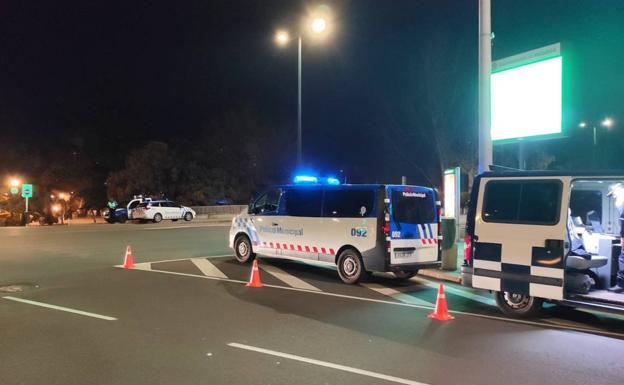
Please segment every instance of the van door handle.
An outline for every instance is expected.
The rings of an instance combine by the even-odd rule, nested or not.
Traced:
[[[272,226],[278,226],[278,223],[274,223],[276,222],[272,223]]]

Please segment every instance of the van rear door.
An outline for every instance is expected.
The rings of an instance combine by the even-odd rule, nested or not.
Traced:
[[[478,203],[474,215],[473,269],[472,287],[490,290],[557,300],[563,299],[564,275],[564,264],[567,251],[567,208],[569,204],[569,177],[505,177],[481,178]]]
[[[438,261],[438,217],[436,201],[436,192],[432,189],[418,186],[392,185],[386,187],[389,200],[388,212],[390,221],[390,265],[402,265],[432,263]]]

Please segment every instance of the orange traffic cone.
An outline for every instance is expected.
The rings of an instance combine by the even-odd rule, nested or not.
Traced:
[[[261,282],[257,259],[254,259],[253,262],[250,278],[249,282],[245,285],[248,287],[256,288],[260,288],[264,286]]]
[[[451,320],[455,318],[448,313],[447,303],[444,291],[444,285],[440,284],[434,312],[428,315],[428,318],[443,321]]]
[[[125,269],[129,269],[134,267],[132,252],[131,247],[129,244],[126,249],[123,266]]]

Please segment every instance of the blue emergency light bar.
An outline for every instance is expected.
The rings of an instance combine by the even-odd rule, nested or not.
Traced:
[[[318,178],[314,176],[299,175],[294,177],[293,181],[295,184],[304,183],[310,183],[314,184],[318,183]]]
[[[293,182],[296,184],[320,184],[335,185],[339,185],[340,181],[336,178],[332,177],[323,178],[319,178],[315,176],[303,175],[298,175],[294,177]]]

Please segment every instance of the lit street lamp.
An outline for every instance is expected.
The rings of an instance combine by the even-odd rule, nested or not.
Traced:
[[[593,137],[593,145],[592,158],[592,162],[595,167],[596,164],[596,157],[597,135],[597,125],[594,123],[592,123]],[[608,130],[612,128],[614,124],[614,120],[610,117],[606,117],[600,122],[600,126]],[[585,121],[581,121],[578,126],[583,129],[588,127],[589,124]]]
[[[614,120],[610,117],[606,117],[600,122],[600,126],[605,128],[608,130],[612,128],[614,124]],[[597,127],[595,123],[592,123],[593,135],[593,142],[594,148],[597,144]],[[578,126],[583,129],[587,127],[588,123],[584,121],[581,121]]]
[[[298,84],[297,123],[297,165],[299,168],[302,164],[302,34],[300,33],[298,37]],[[319,35],[323,34],[327,29],[327,21],[324,17],[313,17],[308,26],[313,34]],[[290,34],[285,30],[278,30],[275,35],[275,40],[278,45],[285,46],[290,42]]]

